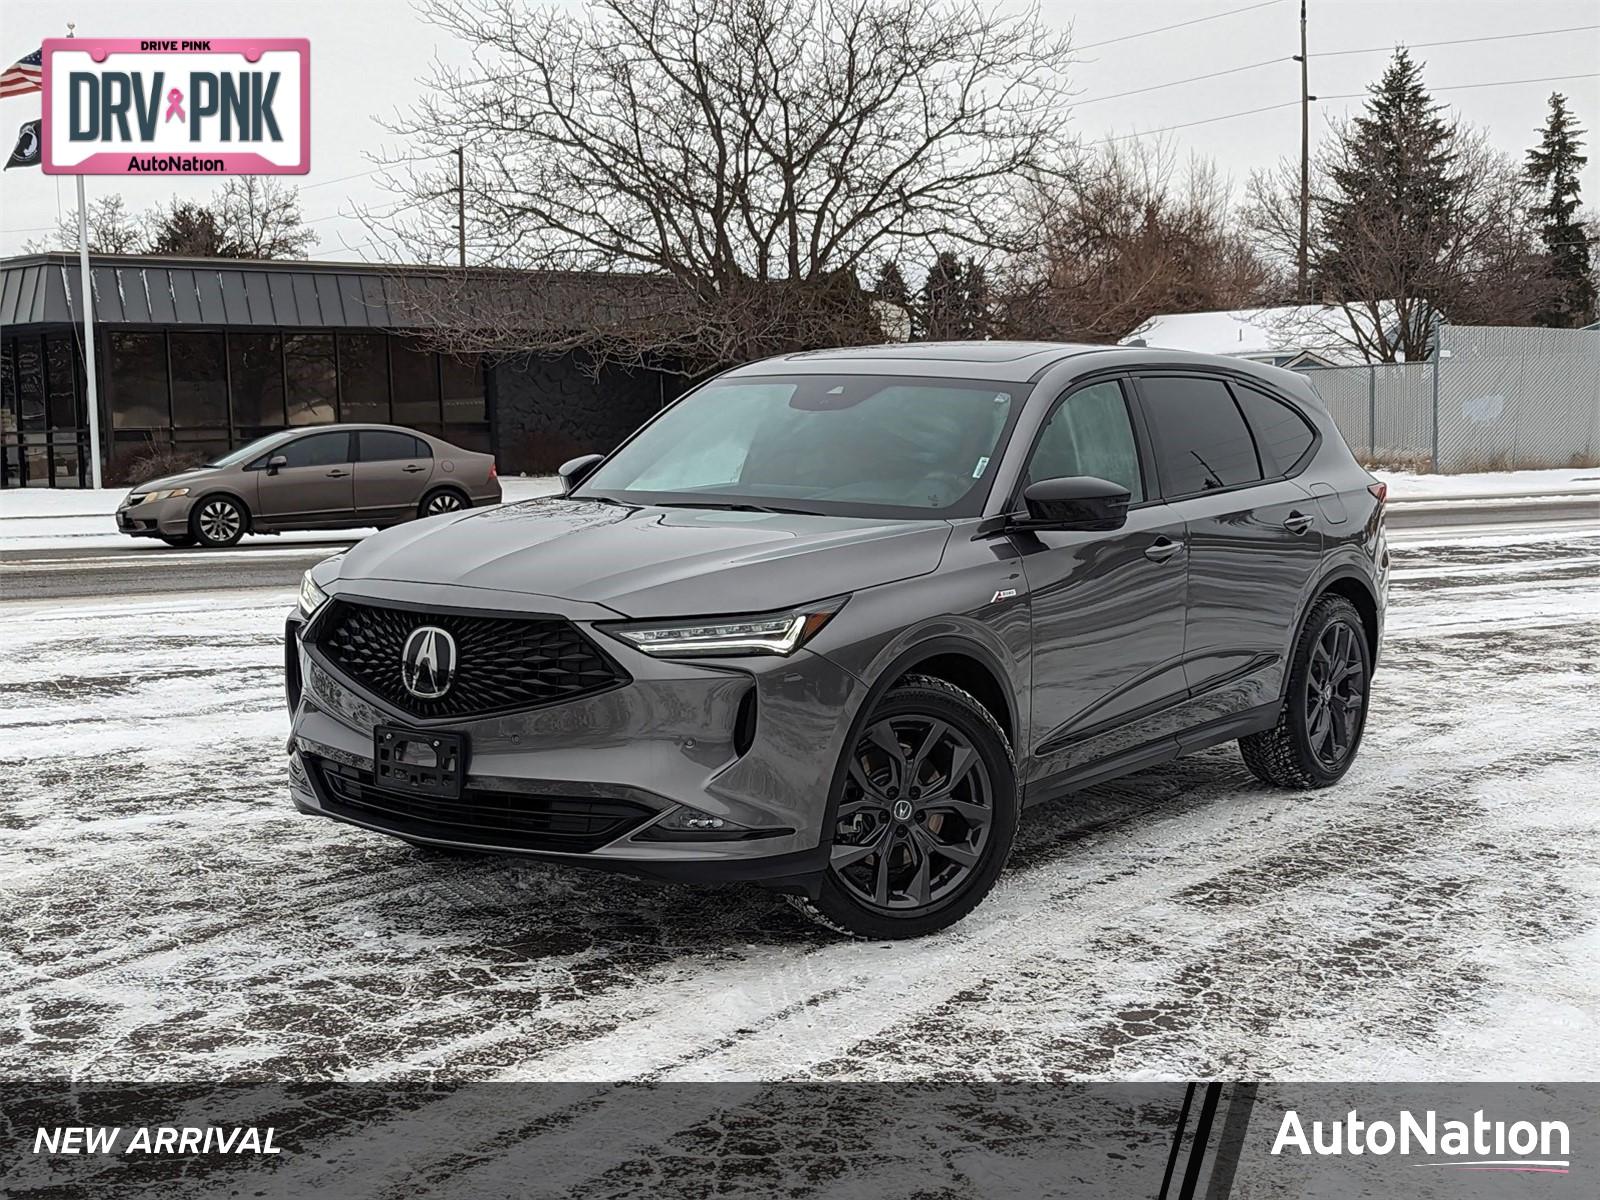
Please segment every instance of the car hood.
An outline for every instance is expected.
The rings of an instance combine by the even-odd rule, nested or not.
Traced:
[[[199,468],[159,478],[141,482],[130,488],[130,494],[142,493],[159,490],[163,490],[191,485],[209,480],[215,477],[216,468]]]
[[[373,535],[344,555],[338,577],[344,581],[374,580],[458,585],[556,597],[604,605],[625,616],[653,617],[771,610],[931,572],[939,562],[952,528],[944,521],[904,521],[613,505],[594,501],[546,498],[408,523]]]

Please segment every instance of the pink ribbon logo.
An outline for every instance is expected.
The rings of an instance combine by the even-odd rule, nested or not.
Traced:
[[[169,122],[175,117],[181,121],[186,120],[185,112],[182,106],[183,94],[179,88],[173,88],[168,95],[169,104],[163,121]]]

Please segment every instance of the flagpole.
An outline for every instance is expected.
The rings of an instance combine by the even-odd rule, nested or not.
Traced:
[[[91,483],[93,488],[100,489],[103,483],[102,476],[96,360],[93,321],[93,300],[84,180],[82,173],[75,175],[78,209],[80,284],[85,374],[87,392],[87,415],[90,441]],[[75,24],[69,22],[67,37],[75,37]]]

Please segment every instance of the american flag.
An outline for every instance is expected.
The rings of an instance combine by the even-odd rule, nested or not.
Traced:
[[[0,98],[40,91],[42,87],[42,50],[36,50],[30,54],[25,56],[0,74]]]

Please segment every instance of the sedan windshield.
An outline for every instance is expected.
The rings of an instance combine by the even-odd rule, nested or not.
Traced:
[[[747,377],[715,381],[687,395],[622,447],[579,488],[575,495],[625,503],[874,517],[939,518],[974,516],[980,513],[1004,443],[1027,390],[1026,385],[871,376]]]
[[[284,431],[259,438],[246,444],[219,458],[204,464],[208,468],[229,467],[245,461],[263,452],[273,445],[281,442],[291,435],[293,431]]]

